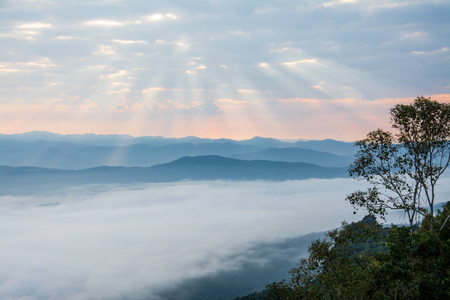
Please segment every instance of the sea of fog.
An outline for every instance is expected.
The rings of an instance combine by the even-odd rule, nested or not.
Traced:
[[[356,221],[364,217],[364,211],[354,215],[352,207],[344,200],[346,195],[361,187],[362,183],[349,179],[336,179],[326,180],[311,179],[299,181],[271,182],[256,181],[248,182],[217,181],[213,182],[183,182],[160,184],[126,185],[100,185],[81,187],[31,196],[0,196],[0,299],[55,299],[165,299],[164,294],[186,283],[226,272],[238,272],[251,262],[261,265],[274,263],[267,259],[268,255],[259,257],[255,251],[261,245],[275,243],[309,233],[329,230],[340,226],[341,220]],[[450,191],[450,178],[443,178],[437,195],[446,202]],[[405,223],[400,214],[392,214],[388,222]]]

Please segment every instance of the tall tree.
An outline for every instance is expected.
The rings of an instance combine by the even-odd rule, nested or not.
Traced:
[[[365,180],[372,185],[365,191],[356,191],[346,198],[355,208],[364,207],[371,213],[379,214],[384,219],[388,209],[402,210],[406,213],[411,228],[417,223],[419,216],[430,215],[430,230],[433,230],[433,216],[437,182],[450,164],[450,104],[437,102],[423,97],[417,97],[411,105],[397,105],[390,110],[392,127],[397,130],[396,134],[379,129],[369,133],[365,139],[357,142],[356,145],[359,149],[355,161],[349,169],[350,174],[360,180]]]

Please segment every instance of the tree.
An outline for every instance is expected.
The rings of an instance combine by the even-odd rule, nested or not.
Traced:
[[[356,191],[346,198],[355,208],[364,207],[371,213],[380,215],[384,219],[388,209],[402,210],[406,213],[411,230],[418,221],[419,217],[429,215],[430,230],[433,230],[434,209],[436,185],[441,176],[446,170],[450,163],[450,104],[437,102],[423,97],[417,97],[411,105],[397,105],[390,110],[392,127],[397,130],[396,134],[379,129],[368,134],[366,138],[355,143],[358,148],[355,162],[350,166],[349,173],[358,179],[368,181],[372,186],[365,191]]]
[[[437,183],[450,164],[450,104],[440,103],[418,96],[411,105],[397,105],[391,109],[392,127],[397,130],[396,134],[379,129],[369,133],[366,138],[356,143],[359,148],[355,161],[349,169],[350,174],[360,180],[367,180],[372,186],[365,191],[357,191],[346,197],[356,209],[363,207],[371,213],[360,222],[349,224],[344,223],[341,228],[329,232],[326,239],[314,241],[308,249],[309,257],[300,259],[298,266],[289,272],[292,276],[290,281],[275,282],[267,286],[267,299],[450,299],[450,202],[445,203],[435,216],[434,211]],[[389,209],[396,209],[404,211],[408,217],[410,228],[405,226],[386,228],[377,223],[373,214],[385,217]],[[422,223],[417,222],[422,215]]]
[[[412,231],[406,226],[393,226],[389,228],[383,228],[371,214],[358,222],[349,224],[344,223],[340,229],[330,231],[325,239],[312,242],[308,250],[309,257],[300,259],[299,264],[290,271],[291,277],[290,281],[275,282],[267,286],[265,296],[256,299],[280,300],[301,299],[388,299],[394,300],[445,299],[450,299],[450,225],[444,221],[450,216],[450,201],[443,205],[442,210],[438,210],[435,219],[436,230],[429,231],[429,222],[427,218]]]
[[[390,299],[385,295],[394,295],[394,299],[450,299],[450,241],[448,234],[450,226],[446,228],[443,222],[449,214],[450,202],[446,202],[443,211],[438,210],[435,220],[436,225],[444,225],[441,227],[436,226],[436,230],[432,231],[429,230],[429,221],[424,219],[421,227],[419,227],[413,232],[406,227],[401,227],[393,226],[390,231],[386,239],[387,252],[379,252],[374,255],[377,267],[373,269],[372,275],[374,279],[375,288],[378,292],[375,298],[380,299]]]
[[[386,232],[373,216],[369,215],[359,222],[348,224],[344,222],[341,228],[330,231],[325,239],[313,241],[308,249],[309,257],[300,259],[299,264],[289,272],[292,276],[290,281],[275,282],[267,286],[268,290],[266,299],[276,300],[287,299],[371,299],[375,289],[372,270],[375,266],[374,254],[386,250],[381,242]]]

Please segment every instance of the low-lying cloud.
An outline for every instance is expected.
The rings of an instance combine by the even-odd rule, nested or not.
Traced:
[[[318,180],[313,179],[301,181],[269,182],[231,182],[227,181],[205,182],[186,182],[121,186],[110,186],[100,185],[67,190],[59,194],[21,197],[7,196],[0,197],[0,238],[1,244],[0,299],[161,299],[160,292],[190,280],[212,275],[222,271],[239,270],[246,261],[248,251],[258,244],[274,242],[312,232],[324,231],[339,226],[342,220],[353,221],[362,218],[363,214],[353,215],[351,206],[344,201],[345,195],[361,187],[360,183],[347,179]],[[450,189],[442,185],[441,195],[449,194]]]

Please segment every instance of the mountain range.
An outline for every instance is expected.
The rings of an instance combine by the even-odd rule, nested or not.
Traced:
[[[59,188],[89,184],[111,184],[169,182],[187,180],[297,180],[311,178],[325,178],[348,177],[347,168],[354,158],[350,157],[355,150],[352,143],[341,142],[332,140],[288,142],[270,138],[255,137],[249,140],[237,141],[226,139],[203,139],[195,137],[178,138],[148,137],[134,137],[126,135],[62,135],[45,132],[33,132],[25,134],[0,135],[0,194],[28,194],[38,191],[51,191]]]
[[[18,167],[0,166],[0,194],[28,194],[34,192],[47,191],[63,187],[91,184],[113,184],[136,183],[169,182],[187,180],[271,180],[275,181],[313,178],[335,178],[348,176],[346,168],[330,168],[317,166],[312,164],[300,163],[278,162],[258,160],[249,161],[227,158],[219,156],[199,156],[197,157],[183,157],[170,163],[155,165],[151,167],[100,167],[78,170],[69,170],[29,167]]]
[[[261,160],[310,163],[326,167],[337,167],[348,166],[353,160],[352,156],[355,151],[352,143],[341,142],[332,140],[286,142],[268,138],[255,137],[249,140],[237,141],[226,139],[204,139],[193,137],[180,138],[144,137],[135,138],[127,135],[95,135],[91,134],[75,135],[62,135],[45,132],[32,132],[32,133],[9,135],[0,135],[0,165],[17,166],[28,166],[63,169],[80,169],[104,166],[145,167],[173,161],[184,156],[192,156],[215,155],[246,160]]]
[[[202,138],[192,136],[179,138],[167,138],[159,136],[148,136],[134,137],[130,135],[119,135],[115,134],[107,135],[100,135],[88,133],[84,134],[73,134],[65,135],[41,131],[35,131],[31,132],[18,134],[0,134],[0,140],[9,139],[26,142],[43,140],[48,141],[69,142],[95,146],[127,146],[135,144],[145,144],[155,146],[162,146],[172,144],[176,144],[189,143],[193,144],[214,143],[224,143],[228,142],[236,144],[256,146],[260,148],[281,148],[296,147],[319,151],[329,152],[338,155],[351,156],[356,152],[353,147],[354,143],[338,141],[330,139],[320,140],[312,140],[306,141],[302,140],[289,142],[279,140],[272,138],[266,138],[257,136],[247,140],[218,139]]]

